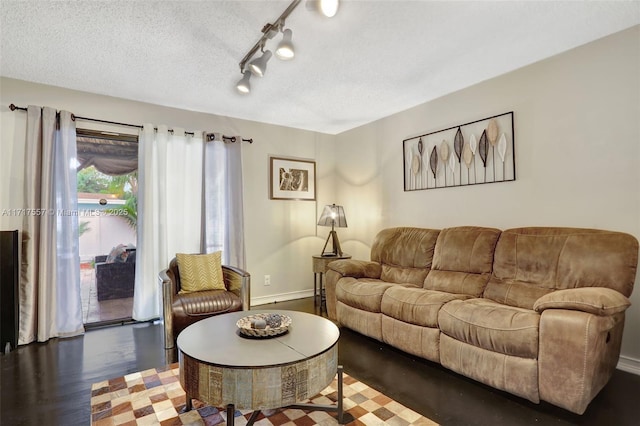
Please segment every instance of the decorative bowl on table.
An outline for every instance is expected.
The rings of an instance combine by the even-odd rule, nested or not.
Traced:
[[[292,321],[291,318],[285,315],[276,313],[259,313],[241,318],[236,324],[239,329],[239,332],[243,335],[253,337],[273,337],[287,332]]]

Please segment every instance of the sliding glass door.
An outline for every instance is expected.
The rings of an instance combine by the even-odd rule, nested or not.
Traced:
[[[137,196],[137,136],[106,134],[78,129],[78,198],[79,240],[83,321],[87,327],[121,323],[131,321],[136,260]]]

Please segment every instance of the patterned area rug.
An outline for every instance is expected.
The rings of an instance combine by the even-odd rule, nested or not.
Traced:
[[[226,413],[224,409],[207,406],[194,400],[194,409],[189,412],[183,412],[185,405],[185,394],[179,382],[179,373],[178,364],[173,364],[162,369],[152,369],[93,384],[91,391],[91,424],[95,426],[114,425],[207,425],[226,425]],[[438,425],[436,423],[407,408],[350,376],[344,374],[343,390],[344,394],[344,419],[347,425]],[[336,412],[304,411],[296,409],[279,409],[260,414],[254,425],[267,426],[288,426],[337,425]],[[337,399],[337,378],[331,385],[309,401],[313,404],[334,404]],[[235,412],[235,424],[241,426],[246,425],[252,411],[242,411]]]

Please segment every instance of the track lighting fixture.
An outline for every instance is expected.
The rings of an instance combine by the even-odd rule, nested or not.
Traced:
[[[303,0],[293,0],[277,19],[274,23],[268,23],[260,30],[263,34],[260,38],[239,63],[241,73],[243,77],[236,85],[236,89],[241,93],[250,93],[250,85],[249,81],[251,74],[261,77],[265,74],[267,63],[273,54],[270,50],[265,50],[265,46],[267,41],[273,38],[280,32],[282,32],[282,39],[279,43],[275,52],[277,57],[282,60],[291,60],[295,55],[291,29],[284,29],[285,24],[285,20],[299,4]],[[332,17],[337,13],[339,0],[307,0],[307,7],[318,11],[328,17]],[[253,58],[259,51],[263,52],[259,58]]]
[[[250,78],[252,74],[250,71],[244,71],[243,76],[238,82],[236,86],[236,89],[241,93],[246,94],[250,93],[251,88],[250,85]]]
[[[267,63],[271,57],[273,53],[269,50],[265,50],[261,57],[252,60],[249,64],[249,68],[252,74],[259,77],[263,77],[266,71]]]
[[[275,53],[278,58],[282,60],[288,60],[293,59],[294,55],[295,55],[294,48],[292,41],[292,29],[287,29],[283,31],[283,37],[279,44]]]

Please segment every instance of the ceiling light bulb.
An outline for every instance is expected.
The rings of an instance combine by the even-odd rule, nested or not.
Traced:
[[[263,77],[266,71],[267,62],[271,58],[272,54],[271,50],[266,50],[260,58],[256,58],[249,63],[249,68],[253,74],[259,77]]]
[[[295,54],[293,44],[291,40],[292,38],[292,30],[287,29],[283,31],[283,38],[278,45],[275,53],[278,58],[282,60],[289,60],[293,58]]]
[[[321,13],[325,16],[330,18],[336,15],[338,8],[339,4],[339,0],[320,0],[319,6],[320,8]]]
[[[247,71],[245,71],[244,70],[242,79],[237,82],[236,88],[239,92],[243,94],[247,94],[250,93],[251,88],[250,86],[250,82],[251,72]]]
[[[260,77],[264,76],[264,73],[267,72],[267,63],[271,57],[272,54],[270,50],[266,50],[260,57],[255,59],[249,63],[249,68],[252,74]]]

